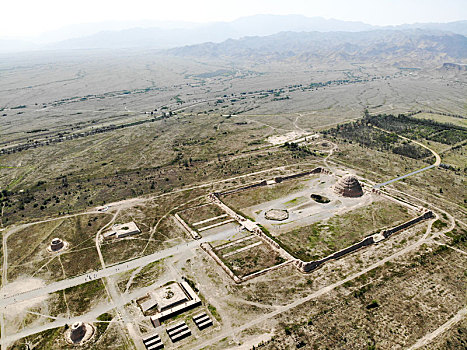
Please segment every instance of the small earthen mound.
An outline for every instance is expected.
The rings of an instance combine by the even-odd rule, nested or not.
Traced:
[[[62,240],[59,238],[54,238],[51,242],[51,250],[53,251],[57,251],[63,248],[64,244]]]
[[[54,253],[59,252],[68,248],[68,243],[59,238],[53,238],[48,248],[47,247],[48,251]]]
[[[73,344],[77,345],[81,345],[90,340],[94,333],[94,327],[87,323],[79,322],[75,322],[66,333],[66,338],[67,342]]]
[[[289,214],[287,210],[273,209],[271,209],[265,213],[265,218],[269,220],[280,221],[281,221],[285,220],[289,218]]]
[[[334,192],[341,196],[348,197],[359,197],[363,195],[363,191],[361,186],[358,180],[355,176],[351,175],[346,175],[337,182],[334,187]]]

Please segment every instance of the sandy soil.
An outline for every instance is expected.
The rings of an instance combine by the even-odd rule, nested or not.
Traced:
[[[337,180],[334,176],[323,174],[318,178],[311,179],[306,182],[306,186],[303,190],[289,194],[281,198],[250,207],[241,210],[254,218],[254,219],[273,233],[287,232],[294,228],[309,225],[313,223],[327,219],[335,215],[359,208],[370,204],[377,199],[373,194],[365,193],[363,197],[355,198],[346,198],[338,195],[333,191],[332,187]],[[288,210],[289,214],[288,219],[278,222],[272,221],[265,218],[265,213],[272,209]],[[319,194],[331,199],[329,203],[321,204],[314,201],[310,196],[312,193]]]
[[[292,141],[306,134],[306,132],[300,131],[293,131],[282,135],[274,135],[267,138],[267,142],[268,142],[274,145],[277,145]]]
[[[1,295],[6,296],[23,292],[44,287],[46,285],[44,281],[40,279],[36,278],[28,277],[29,278],[18,279],[8,284],[1,289]],[[36,298],[25,301],[9,306],[5,310],[5,314],[12,316],[16,315],[23,312],[32,307],[46,300],[48,296],[42,296]]]

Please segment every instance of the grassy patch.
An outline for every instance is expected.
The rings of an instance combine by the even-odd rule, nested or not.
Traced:
[[[181,218],[186,222],[191,225],[194,223],[215,217],[225,214],[217,205],[211,204],[203,205],[195,207],[189,208],[178,213]],[[208,223],[211,224],[211,222]]]
[[[96,324],[96,329],[99,335],[104,333],[107,329],[110,323],[113,318],[113,315],[109,313],[106,313],[99,315],[97,318],[98,321],[102,321]]]
[[[226,203],[230,207],[239,209],[256,205],[265,202],[277,199],[294,192],[297,192],[306,187],[305,182],[310,179],[307,177],[303,179],[289,180],[270,186],[264,186],[228,195],[222,198],[222,201]]]
[[[30,338],[34,338],[34,345],[36,349],[51,349],[55,348],[54,345],[55,340],[59,337],[62,336],[65,331],[65,327],[59,327],[61,328],[56,328],[44,331]],[[19,341],[13,345],[10,349],[13,350],[25,350],[24,341]]]
[[[129,289],[130,291],[139,288],[145,287],[150,285],[154,283],[154,280],[158,278],[165,270],[164,260],[160,260],[151,263],[147,265],[138,273],[134,277]],[[126,280],[122,287],[124,291],[126,284]]]
[[[62,265],[66,278],[82,274],[100,267],[99,261],[94,241],[96,232],[110,220],[110,215],[83,215],[32,225],[14,234],[8,241],[9,275],[14,278],[22,274],[39,274],[42,278],[49,279],[63,278]],[[69,243],[69,248],[60,254],[60,263],[57,256],[47,251],[51,241],[55,236]]]
[[[97,304],[100,300],[107,299],[107,295],[104,286],[103,282],[100,280],[96,280],[73,287],[65,289],[65,295],[70,311],[72,315],[79,315],[84,313],[90,310],[93,305]]]
[[[274,239],[293,255],[305,261],[310,261],[319,259],[356,243],[368,235],[378,230],[388,226],[392,226],[407,220],[411,217],[406,208],[399,205],[391,201],[376,201],[369,206],[351,211],[341,215],[335,216],[323,222],[319,222],[284,233]]]
[[[219,322],[221,322],[221,318],[220,315],[217,310],[213,305],[209,304],[208,304],[207,308],[214,318]]]
[[[438,230],[442,230],[444,228],[448,226],[449,225],[445,222],[438,219],[439,220],[437,220],[433,223],[432,227]]]
[[[225,257],[221,255],[220,256],[224,263],[239,277],[243,277],[284,262],[284,260],[273,250],[264,244],[262,244],[244,251]]]

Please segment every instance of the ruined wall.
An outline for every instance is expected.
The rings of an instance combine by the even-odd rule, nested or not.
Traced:
[[[265,180],[261,181],[261,182],[253,184],[230,190],[219,193],[216,193],[216,195],[221,196],[223,196],[239,192],[257,187],[265,186],[267,185],[267,181]]]
[[[393,234],[419,222],[426,219],[433,218],[434,216],[432,211],[428,211],[418,217],[406,222],[399,225],[393,228],[386,230],[385,229],[382,233],[385,238],[387,238]]]
[[[325,262],[333,259],[337,259],[343,256],[353,252],[361,248],[371,245],[375,243],[373,236],[370,236],[359,242],[342,250],[332,254],[322,259],[310,262],[306,262],[297,259],[295,263],[298,268],[303,272],[309,272],[317,268]],[[428,211],[423,214],[415,218],[388,230],[384,230],[382,233],[385,239],[392,235],[392,234],[405,229],[421,221],[434,217],[432,211]]]
[[[355,244],[344,249],[334,253],[322,259],[309,262],[305,262],[301,260],[297,260],[296,263],[297,267],[303,272],[309,272],[315,269],[327,261],[334,259],[337,259],[343,256],[353,252],[361,248],[374,244],[374,240],[372,236],[370,236],[359,242]]]
[[[283,267],[284,266],[289,264],[292,263],[292,260],[290,260],[282,263],[262,270],[243,277],[241,278],[242,282],[245,281],[249,280],[264,274],[273,270],[275,270]]]
[[[218,256],[213,250],[212,246],[208,243],[203,243],[199,246],[208,253],[221,267],[236,283],[241,283],[242,279],[235,275],[225,264]]]
[[[280,256],[286,259],[286,263],[281,264],[248,276],[240,278],[233,273],[221,260],[215,253],[210,245],[202,244],[202,248],[218,262],[221,266],[235,282],[239,283],[245,280],[256,277],[257,274],[261,274],[289,263],[293,263],[301,272],[308,273],[319,267],[327,261],[340,258],[361,248],[372,245],[376,242],[374,236],[370,236],[357,243],[332,254],[322,259],[309,262],[303,261],[294,257],[282,247],[275,240],[264,233],[262,229],[255,224],[255,226],[252,232],[257,235],[272,248],[280,254]],[[382,231],[381,233],[385,239],[397,232],[405,229],[421,221],[434,217],[433,211],[428,211],[415,218],[393,228]],[[266,181],[220,193],[213,193],[209,195],[210,200],[219,205],[227,212],[234,212],[218,198],[222,195],[229,194],[256,187],[268,185]],[[312,174],[321,173],[331,174],[329,171],[321,167],[318,167],[312,170],[283,177],[276,177],[274,180],[279,183],[285,180],[294,179]],[[238,222],[246,221],[246,219],[235,213],[233,216]],[[378,194],[382,193],[378,190],[372,190]]]
[[[321,167],[318,167],[310,171],[307,171],[287,176],[280,176],[273,179],[277,183],[284,181],[298,178],[313,174],[321,173],[325,173],[327,174],[331,172]],[[262,181],[254,184],[244,186],[230,190],[222,192],[218,192],[214,193],[217,197],[231,194],[258,187],[267,186],[267,180]]]
[[[200,239],[201,237],[196,231],[192,230],[184,220],[176,213],[174,216],[176,220],[176,222],[180,224],[184,230],[185,229],[194,239]]]
[[[281,176],[274,178],[275,182],[279,183],[283,181],[294,179],[302,177],[313,174],[322,173],[330,173],[329,171],[321,167],[318,167],[310,171],[307,171],[296,174],[291,175],[287,176]]]
[[[254,231],[255,234],[257,235],[266,243],[277,252],[278,252],[280,256],[286,260],[295,260],[295,258],[283,248],[274,240],[263,232],[261,228],[257,227],[256,227]]]

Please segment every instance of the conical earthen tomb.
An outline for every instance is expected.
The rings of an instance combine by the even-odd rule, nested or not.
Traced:
[[[351,175],[346,175],[337,182],[334,187],[334,192],[342,196],[347,197],[359,197],[363,195],[363,191],[361,186],[358,180],[355,176]]]

